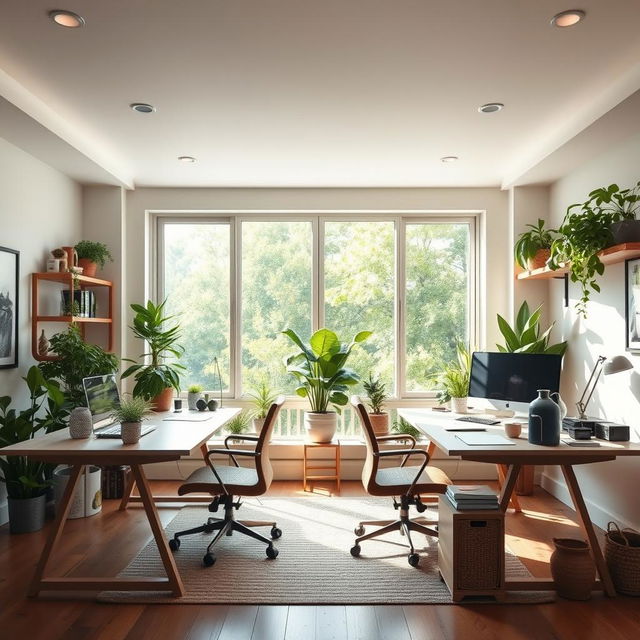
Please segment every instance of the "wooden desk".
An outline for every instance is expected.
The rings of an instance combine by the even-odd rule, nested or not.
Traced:
[[[136,590],[170,591],[177,596],[184,596],[184,588],[172,555],[169,549],[149,485],[143,469],[144,464],[176,460],[206,446],[206,441],[241,410],[236,408],[223,408],[211,414],[211,419],[204,422],[185,422],[163,421],[159,417],[151,421],[157,428],[134,445],[124,445],[120,439],[70,439],[68,428],[0,449],[0,456],[26,456],[46,462],[72,465],[72,472],[61,501],[56,510],[56,515],[51,532],[44,546],[29,589],[29,596],[36,596],[41,590]],[[79,477],[86,465],[131,465],[133,478],[138,488],[145,513],[149,522],[168,578],[58,577],[45,577],[45,571],[50,557],[61,535],[70,508],[71,498]],[[175,501],[184,499],[175,497]]]
[[[514,445],[496,446],[470,446],[461,441],[454,432],[446,431],[447,425],[458,424],[451,417],[437,416],[431,410],[399,409],[398,414],[425,434],[430,441],[429,450],[431,454],[437,447],[446,454],[467,460],[508,466],[499,499],[501,510],[506,511],[520,471],[523,465],[555,465],[561,467],[571,498],[579,516],[582,528],[589,542],[593,558],[600,577],[595,586],[601,589],[608,595],[615,596],[615,590],[583,498],[573,467],[580,464],[587,464],[614,460],[620,456],[640,456],[640,444],[600,441],[601,446],[596,448],[571,447],[562,443],[556,447],[533,445],[528,442],[526,428],[519,439],[513,440]],[[506,590],[556,590],[553,581],[534,578],[506,582]],[[487,433],[504,434],[503,426],[486,427]],[[568,436],[563,436],[563,440],[569,440]]]

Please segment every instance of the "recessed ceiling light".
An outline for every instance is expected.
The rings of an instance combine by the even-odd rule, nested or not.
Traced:
[[[459,157],[455,156],[445,156],[440,159],[442,163],[452,163],[458,161]]]
[[[585,18],[587,12],[577,9],[563,11],[555,15],[551,20],[552,25],[560,28],[564,28],[573,26]]]
[[[65,10],[57,10],[49,11],[49,17],[58,25],[69,28],[77,28],[85,26],[86,22],[83,17],[73,12]]]
[[[504,108],[504,104],[500,103],[489,103],[479,106],[478,111],[482,113],[494,113],[500,111]]]
[[[146,114],[155,112],[156,108],[152,105],[145,103],[133,103],[129,105],[131,109],[137,112]]]
[[[179,155],[178,160],[184,163],[194,163],[196,162],[196,158],[191,156],[180,156]]]

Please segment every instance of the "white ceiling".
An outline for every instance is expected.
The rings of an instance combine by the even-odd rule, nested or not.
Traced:
[[[515,183],[557,149],[640,88],[640,2],[628,0],[576,0],[588,18],[569,30],[549,26],[550,17],[572,5],[561,0],[186,0],[62,0],[59,7],[79,12],[86,20],[86,28],[72,30],[55,26],[47,17],[51,0],[1,1],[0,40],[0,96],[29,116],[31,121],[79,155],[63,169],[81,181],[120,183],[129,186],[502,186]],[[0,134],[20,146],[20,140],[35,138],[0,111]],[[158,111],[146,117],[127,108],[134,101],[152,102]],[[484,116],[476,107],[492,100],[507,104],[503,112]],[[178,163],[178,155],[196,155],[196,165]],[[439,162],[443,155],[458,155],[461,161],[451,165]],[[37,155],[36,142],[28,150]],[[86,162],[85,171],[73,167]]]

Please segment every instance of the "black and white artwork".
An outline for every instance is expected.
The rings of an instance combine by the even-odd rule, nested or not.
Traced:
[[[19,252],[5,247],[0,247],[0,369],[7,368],[13,368],[18,366],[18,334]]]
[[[626,293],[625,297],[626,301],[626,349],[629,351],[640,351],[640,259],[630,259],[625,262],[626,268],[626,285],[625,289]]]

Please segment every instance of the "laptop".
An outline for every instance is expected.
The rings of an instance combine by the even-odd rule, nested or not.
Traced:
[[[120,402],[120,397],[115,374],[101,375],[84,378],[82,382],[88,407],[92,416],[94,433],[97,438],[112,438],[116,439],[121,437],[121,426],[119,422],[114,422],[112,415]],[[155,426],[142,424],[141,437],[155,430]]]

